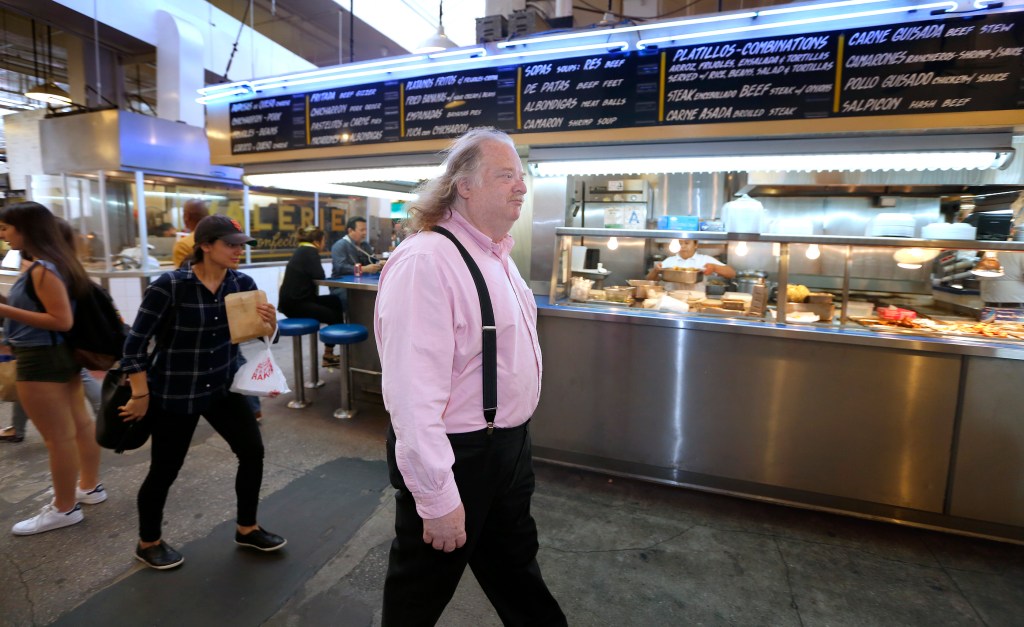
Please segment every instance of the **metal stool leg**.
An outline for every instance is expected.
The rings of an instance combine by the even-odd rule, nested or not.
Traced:
[[[324,386],[325,382],[319,378],[319,364],[317,360],[318,340],[318,334],[314,333],[310,335],[310,347],[311,359],[310,366],[311,368],[310,381],[305,383],[306,388],[314,389]]]
[[[305,400],[304,392],[302,355],[301,342],[301,336],[297,335],[293,337],[293,362],[295,374],[295,399],[287,403],[287,407],[294,409],[299,409],[307,407],[310,403]]]
[[[352,419],[356,413],[355,409],[351,407],[351,383],[350,381],[351,373],[348,366],[348,344],[340,344],[340,369],[341,407],[334,412],[333,416],[337,419],[341,419],[345,420]]]

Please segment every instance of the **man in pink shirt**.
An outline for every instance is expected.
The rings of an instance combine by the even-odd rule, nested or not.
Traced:
[[[393,425],[388,438],[388,463],[396,497],[396,537],[392,544],[384,592],[383,625],[435,625],[455,590],[468,564],[505,625],[566,625],[566,618],[544,583],[536,558],[538,545],[536,525],[529,511],[534,484],[528,422],[539,400],[542,365],[536,330],[535,299],[508,254],[514,243],[508,233],[520,214],[526,192],[521,161],[511,140],[504,133],[484,129],[471,131],[453,143],[442,175],[424,184],[406,222],[413,234],[398,247],[381,273],[374,326],[383,370],[383,395]],[[496,330],[497,410],[484,411],[483,317],[476,283],[458,247],[433,227],[441,227],[457,238],[479,270],[492,306]]]

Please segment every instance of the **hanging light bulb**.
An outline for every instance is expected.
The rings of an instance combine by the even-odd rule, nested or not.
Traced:
[[[619,238],[615,237],[608,237],[608,250],[614,250],[619,247]]]
[[[749,251],[748,246],[746,241],[740,241],[737,245],[735,249],[735,254],[742,257],[747,255]]]
[[[779,257],[781,254],[781,243],[777,242],[776,242],[772,244],[772,255],[775,257]]]
[[[928,249],[916,247],[898,249],[893,255],[893,257],[899,267],[907,269],[920,269],[924,263],[928,262],[937,257],[940,251],[939,249]]]
[[[436,32],[418,45],[412,52],[420,54],[443,51],[449,49],[456,48],[459,46],[448,38],[444,31],[443,22],[443,0],[439,1],[439,13],[438,28]]]
[[[816,244],[812,244],[808,246],[805,254],[807,259],[814,260],[820,258],[820,247]]]
[[[668,247],[669,251],[674,254],[678,254],[681,249],[681,245],[678,239],[673,239],[670,243]]]

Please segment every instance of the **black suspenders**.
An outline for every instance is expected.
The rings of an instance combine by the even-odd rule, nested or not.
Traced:
[[[497,366],[496,343],[496,327],[492,305],[486,283],[479,268],[466,249],[451,232],[441,226],[435,226],[430,229],[444,236],[453,242],[462,256],[471,274],[477,289],[481,312],[482,321],[483,391],[483,412],[489,434],[493,432],[497,406]]]

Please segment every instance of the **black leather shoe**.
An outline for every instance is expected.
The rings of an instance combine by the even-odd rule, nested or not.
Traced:
[[[235,541],[238,545],[255,549],[266,552],[275,551],[285,546],[287,542],[284,538],[275,534],[266,531],[261,528],[257,528],[256,530],[244,535],[236,531]]]
[[[135,553],[136,558],[152,568],[160,570],[170,569],[179,566],[183,563],[184,559],[182,555],[176,551],[165,542],[160,542],[159,544],[143,549],[137,545]]]
[[[24,436],[15,434],[13,427],[6,427],[0,430],[0,441],[4,441],[16,443],[22,442],[24,440]]]

